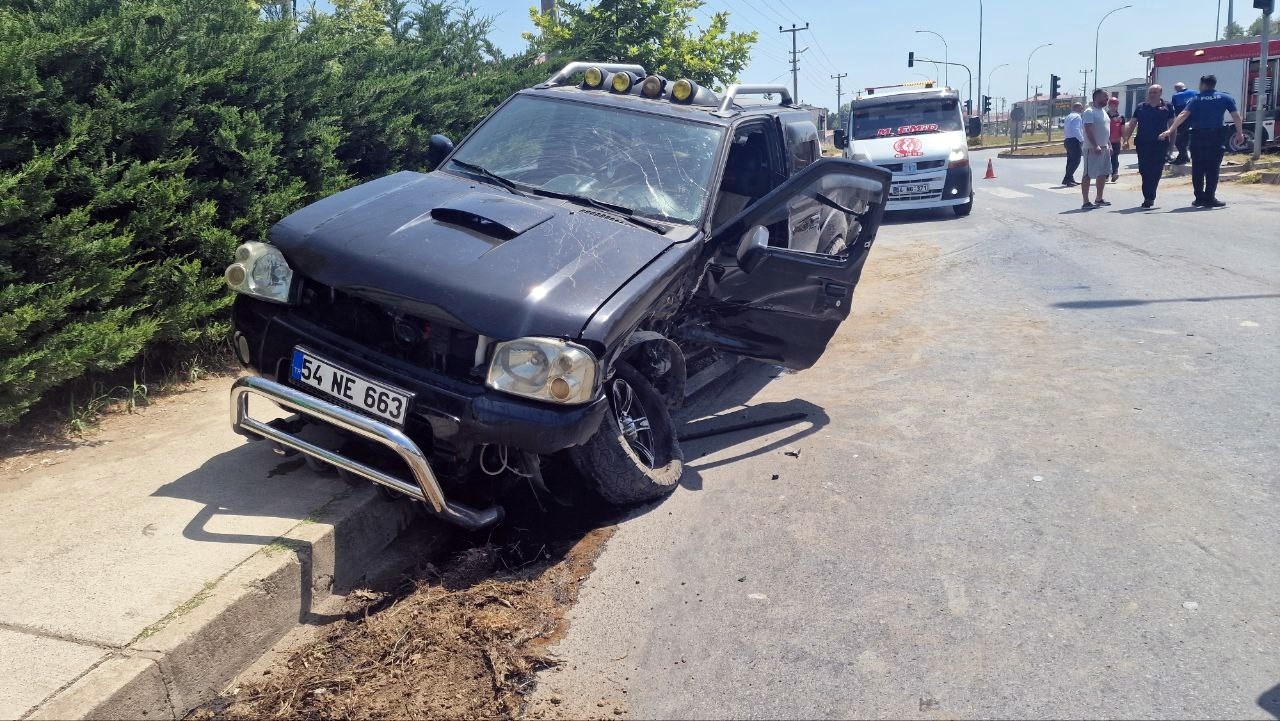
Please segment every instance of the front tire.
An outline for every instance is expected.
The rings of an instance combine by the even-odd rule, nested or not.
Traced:
[[[969,215],[973,208],[973,198],[971,197],[968,202],[964,203],[964,204],[952,206],[954,214],[958,217],[965,217]]]
[[[595,492],[611,505],[624,506],[651,500],[670,494],[677,486],[683,471],[683,458],[666,401],[649,380],[626,362],[617,362],[613,376],[605,384],[605,395],[610,408],[595,434],[584,445],[570,449],[569,455]]]

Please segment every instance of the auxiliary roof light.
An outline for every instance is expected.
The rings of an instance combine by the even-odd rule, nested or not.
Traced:
[[[584,76],[583,87],[589,89],[599,89],[603,87],[605,80],[605,73],[600,67],[591,67],[585,71]]]
[[[656,98],[660,97],[665,89],[666,81],[663,77],[656,75],[650,75],[643,82],[641,88],[641,96],[648,98]]]
[[[671,91],[671,96],[674,102],[681,103],[690,103],[694,97],[698,87],[690,80],[686,79],[680,79],[675,82]]]
[[[615,74],[612,79],[611,90],[616,93],[629,93],[639,77],[627,71],[623,71]]]

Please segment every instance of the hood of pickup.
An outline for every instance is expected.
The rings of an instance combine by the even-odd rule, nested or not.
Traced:
[[[597,211],[557,201],[514,195],[501,188],[443,173],[420,174],[406,170],[330,196],[288,216],[273,227],[270,237],[297,273],[344,292],[427,315],[442,309],[472,330],[500,340],[532,335],[577,338],[595,311],[625,283],[673,244],[668,238]]]

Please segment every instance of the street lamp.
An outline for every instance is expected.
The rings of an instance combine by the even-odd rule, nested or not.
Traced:
[[[949,47],[944,37],[940,34],[934,31],[928,30],[915,30],[916,33],[925,33],[935,35],[941,40],[944,45],[944,62],[949,61]],[[944,85],[949,86],[949,71],[944,71]]]
[[[1095,35],[1095,64],[1093,70],[1095,84],[1099,84],[1098,77],[1098,52],[1100,37],[1100,30],[1103,23],[1109,16],[1119,11],[1133,7],[1133,5],[1125,5],[1114,9],[1109,12],[1099,21]]]
[[[983,34],[984,12],[983,1],[979,0],[979,27],[977,72],[978,74],[978,94],[980,99],[982,93],[981,78],[983,55]],[[979,116],[982,114],[979,111]]]
[[[1008,66],[1008,63],[1004,63],[992,68],[988,75],[988,85],[987,87],[989,95],[991,92],[992,78],[995,71]]]
[[[1024,98],[1030,98],[1030,87],[1029,83],[1031,62],[1033,55],[1039,50],[1053,45],[1053,43],[1046,43],[1037,47],[1030,52],[1028,56],[1026,82],[1024,89]]]

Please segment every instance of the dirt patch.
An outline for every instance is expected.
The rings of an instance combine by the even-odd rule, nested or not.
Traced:
[[[581,499],[576,506],[556,506],[544,497],[546,509],[515,507],[512,517],[489,536],[462,537],[439,563],[425,562],[407,572],[397,587],[351,593],[345,618],[333,624],[316,641],[294,651],[284,663],[189,714],[189,719],[326,718],[511,718],[522,717],[538,671],[559,663],[547,650],[568,630],[567,614],[613,530],[607,510]]]

